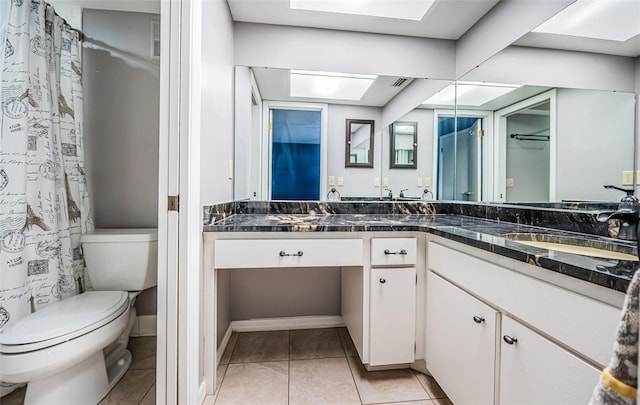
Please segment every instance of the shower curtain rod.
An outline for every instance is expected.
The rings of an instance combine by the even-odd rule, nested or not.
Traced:
[[[517,140],[536,141],[549,141],[551,136],[547,135],[535,134],[521,134],[513,133],[509,135],[511,136],[509,137],[514,138]]]
[[[72,27],[66,20],[66,19],[62,17],[57,13],[55,9],[50,3],[46,2],[45,3],[47,7],[51,7],[54,12],[54,14],[58,17],[62,19],[63,23],[70,31],[74,31],[78,36],[78,41],[83,41],[84,37],[84,36],[83,32],[77,29]]]

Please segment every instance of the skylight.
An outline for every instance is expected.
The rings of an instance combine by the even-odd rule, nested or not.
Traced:
[[[330,1],[324,0],[290,0],[290,9],[357,15],[419,21],[422,19],[436,0],[407,0],[400,2],[397,0],[334,0]]]
[[[480,106],[512,91],[520,87],[519,85],[514,85],[494,83],[472,82],[457,82],[457,105]],[[438,93],[426,100],[423,104],[436,105],[455,105],[456,91],[454,84],[448,86]]]
[[[348,74],[344,73],[324,72],[296,70],[290,70],[290,97],[297,97],[348,100],[360,100],[378,76],[372,75]]]
[[[556,34],[609,40],[623,42],[640,34],[640,1],[636,0],[578,0],[532,31],[534,32]]]

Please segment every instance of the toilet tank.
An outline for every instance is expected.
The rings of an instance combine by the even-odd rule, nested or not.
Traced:
[[[131,228],[129,229],[97,229],[92,232],[81,236],[81,240],[85,261],[92,286],[96,290],[140,291],[155,286],[157,282],[157,228]]]

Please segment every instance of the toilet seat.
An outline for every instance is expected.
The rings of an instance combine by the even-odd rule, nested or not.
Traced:
[[[122,291],[91,291],[62,300],[49,305],[36,312],[21,319],[0,334],[0,353],[10,354],[23,353],[44,349],[70,340],[95,330],[117,318],[129,308],[129,293]]]

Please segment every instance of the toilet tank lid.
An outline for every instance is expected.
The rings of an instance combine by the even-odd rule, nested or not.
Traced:
[[[157,241],[158,236],[157,232],[157,228],[108,228],[103,229],[96,229],[89,233],[81,235],[81,243],[104,242],[138,242]]]

